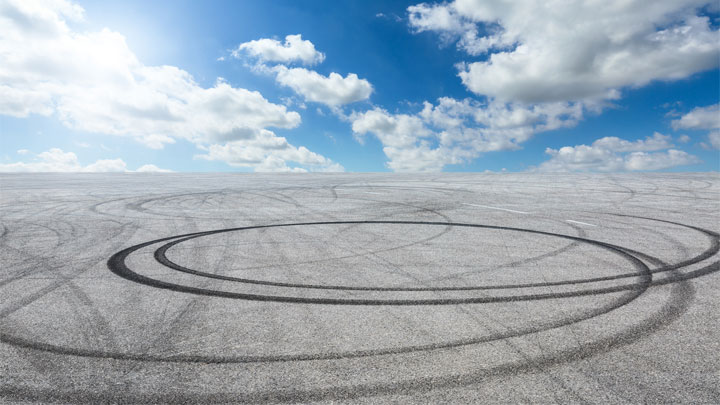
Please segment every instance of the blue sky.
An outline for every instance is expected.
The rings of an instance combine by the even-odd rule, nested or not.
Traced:
[[[477,171],[613,172],[634,171],[708,171],[720,169],[720,96],[718,6],[704,1],[622,1],[603,3],[537,1],[524,3],[472,0],[438,3],[367,1],[245,1],[241,2],[5,0],[0,5],[0,171]]]

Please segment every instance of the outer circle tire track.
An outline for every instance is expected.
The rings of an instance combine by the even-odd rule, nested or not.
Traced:
[[[648,266],[635,256],[627,252],[622,247],[590,239],[541,231],[509,227],[461,223],[410,221],[324,221],[317,222],[265,225],[224,229],[181,235],[154,240],[130,247],[115,254],[108,261],[108,267],[115,274],[131,281],[158,288],[193,294],[237,299],[291,303],[338,305],[449,305],[524,301],[585,296],[642,289],[652,282],[652,273]],[[318,225],[342,225],[344,224],[375,224],[452,226],[525,232],[568,239],[601,247],[626,259],[637,269],[639,273],[630,273],[617,278],[630,277],[641,277],[642,281],[627,285],[566,292],[486,297],[390,300],[376,299],[353,299],[317,298],[239,293],[215,290],[175,284],[146,277],[131,270],[125,263],[125,259],[132,253],[142,248],[165,241],[171,241],[156,251],[155,257],[163,264],[174,269],[206,277],[249,283],[286,287],[343,290],[390,291],[418,291],[413,289],[397,288],[359,287],[331,286],[281,283],[244,279],[240,279],[200,272],[180,266],[170,261],[164,254],[167,249],[177,243],[198,237],[227,232],[280,227]],[[446,287],[440,288],[424,287],[419,291],[436,291],[466,289],[491,289],[479,287]],[[566,284],[574,284],[583,281],[571,281],[558,284],[548,283],[539,283],[528,285],[533,287]],[[501,286],[501,288],[517,288],[517,286]]]
[[[56,354],[95,358],[155,362],[190,363],[253,363],[341,359],[418,352],[466,346],[546,331],[566,326],[602,315],[629,304],[645,292],[650,286],[667,284],[691,279],[720,271],[720,262],[715,262],[698,270],[657,281],[652,281],[652,273],[663,271],[675,270],[682,266],[675,264],[667,265],[652,271],[648,269],[644,276],[647,281],[629,291],[618,299],[603,306],[569,318],[559,320],[545,326],[531,326],[520,330],[503,332],[492,335],[440,343],[393,348],[336,353],[258,356],[163,356],[151,354],[140,354],[86,349],[58,346],[52,344],[32,341],[0,332],[0,341],[18,347],[48,352]],[[698,230],[713,239],[713,246],[695,258],[682,262],[685,265],[699,262],[718,252],[718,233],[678,223],[674,224]],[[113,260],[124,259],[123,252],[129,253],[146,246],[180,237],[205,234],[208,232],[199,232],[191,234],[170,237],[148,242],[128,248],[115,254],[108,262],[109,267],[113,264]],[[626,248],[612,247],[637,260]],[[652,256],[640,254],[647,259]]]
[[[490,297],[459,299],[417,300],[345,300],[304,298],[233,293],[177,285],[149,278],[135,273],[124,264],[124,259],[134,251],[152,244],[170,240],[156,250],[154,255],[157,261],[169,268],[194,275],[228,281],[280,287],[332,290],[371,291],[459,291],[527,288],[581,284],[635,277],[647,277],[652,274],[674,270],[705,260],[720,251],[720,234],[700,228],[674,222],[642,217],[633,217],[686,227],[703,233],[711,239],[711,246],[699,255],[681,262],[651,270],[637,258],[645,255],[632,249],[580,237],[519,228],[448,222],[394,221],[332,221],[303,223],[266,225],[223,229],[194,233],[159,239],[131,247],[119,252],[108,261],[108,265],[113,272],[127,279],[156,287],[203,295],[214,295],[229,298],[300,303],[364,305],[443,305],[531,300],[535,299],[558,298],[600,294],[642,288],[646,281],[629,285],[582,291],[550,294],[534,294],[504,297]],[[203,272],[178,265],[167,258],[166,253],[169,248],[185,241],[204,236],[221,233],[254,229],[262,229],[278,227],[314,225],[340,225],[343,224],[390,224],[435,225],[468,227],[525,232],[568,239],[575,242],[588,243],[611,251],[631,261],[641,273],[628,273],[610,276],[552,282],[486,286],[448,287],[358,287],[275,282],[233,277]]]

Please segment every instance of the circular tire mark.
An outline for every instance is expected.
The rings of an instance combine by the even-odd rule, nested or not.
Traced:
[[[712,256],[719,251],[720,239],[717,233],[699,228],[673,222],[637,217],[643,219],[672,223],[701,232],[712,240],[712,246],[696,257],[675,264],[663,265],[659,268],[650,271],[643,263],[645,270],[642,275],[646,281],[621,290],[630,290],[618,299],[605,305],[565,319],[561,319],[543,326],[530,326],[522,329],[497,333],[493,335],[431,344],[382,349],[312,354],[254,356],[217,356],[185,355],[165,356],[146,353],[141,354],[66,347],[30,340],[0,332],[0,341],[14,346],[57,354],[84,357],[153,362],[194,363],[249,363],[339,359],[408,353],[460,347],[541,332],[566,326],[605,314],[628,304],[644,293],[650,286],[668,284],[687,280],[717,272],[720,268],[720,262],[715,262],[699,269],[682,274],[674,272],[671,276],[660,280],[652,281],[652,273],[674,270],[692,264],[697,263]],[[175,236],[148,242],[128,248],[113,255],[107,263],[110,268],[135,250],[154,244],[188,236],[208,234],[206,231],[197,233]],[[607,244],[609,249],[616,249],[640,262],[636,255],[656,263],[661,262],[651,256],[622,247]],[[562,235],[571,239],[578,238]],[[436,223],[444,225],[448,223]]]
[[[324,221],[316,222],[264,225],[224,229],[181,235],[154,240],[130,247],[113,255],[108,262],[108,266],[112,272],[123,278],[142,284],[158,288],[193,294],[237,299],[291,303],[339,305],[449,305],[524,301],[574,297],[603,294],[632,290],[645,289],[652,281],[652,272],[645,263],[619,246],[586,238],[541,231],[509,227],[462,223],[411,221]],[[414,299],[350,299],[302,297],[240,293],[187,286],[154,279],[135,272],[126,265],[125,260],[132,253],[140,249],[160,242],[171,241],[156,250],[155,257],[161,263],[171,268],[188,273],[217,279],[283,287],[341,290],[384,291],[442,291],[465,290],[486,290],[496,288],[491,286],[479,287],[424,287],[420,289],[411,288],[355,287],[283,283],[236,278],[206,273],[186,268],[170,261],[165,255],[166,250],[176,244],[199,237],[221,233],[254,229],[320,225],[349,225],[351,224],[380,224],[403,225],[449,226],[499,230],[530,233],[567,239],[600,247],[622,257],[632,264],[638,272],[625,274],[608,279],[632,277],[641,277],[641,282],[624,285],[592,289],[563,292],[514,295],[491,297],[485,296],[464,298]],[[541,287],[588,282],[581,280],[551,283],[539,283],[505,286],[499,286],[500,289],[524,287]]]

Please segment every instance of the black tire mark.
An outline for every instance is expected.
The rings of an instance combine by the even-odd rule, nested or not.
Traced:
[[[678,277],[673,279],[669,278],[665,279],[660,282],[652,282],[651,285],[658,285],[685,280],[714,272],[718,270],[718,263],[714,263],[714,264],[693,272],[684,274],[682,277]],[[627,295],[641,294],[642,292],[633,291]],[[430,348],[418,349],[419,350],[433,350],[439,347]],[[619,248],[631,255],[633,253],[629,253],[629,249]],[[341,358],[347,358],[347,354],[344,354]],[[174,239],[174,237],[163,239],[164,240]],[[379,353],[382,354],[396,354],[394,353]],[[437,223],[440,224],[447,225],[447,223]],[[359,355],[355,357],[363,357],[365,356]],[[175,357],[176,360],[183,357]],[[60,354],[71,354],[69,353],[57,353]],[[717,234],[711,233],[716,237],[717,237]],[[378,353],[374,353],[371,355],[378,355]],[[118,358],[116,357],[105,356],[112,358]],[[168,361],[167,359],[165,360],[157,360],[160,361]],[[279,361],[289,361],[287,360],[276,360]],[[302,358],[298,360],[308,360]],[[208,361],[203,361],[198,359],[198,361],[206,362]],[[478,342],[468,343],[469,344],[473,344]],[[692,228],[700,230],[700,228]],[[311,360],[317,359],[316,357]],[[191,355],[189,358],[193,358]],[[135,360],[141,360],[140,358]]]
[[[32,275],[42,273],[62,267],[64,264],[56,265],[52,264],[53,258],[35,251],[31,253],[21,248],[8,246],[7,249],[13,250],[25,257],[18,262],[13,264],[11,267],[20,267],[31,266],[33,267],[20,271],[13,275],[0,280],[0,288],[12,282],[26,277]],[[26,225],[34,226],[39,228],[43,228],[51,232],[54,236],[56,240],[55,246],[51,248],[53,252],[64,246],[75,238],[65,238],[61,231],[49,226],[35,222],[21,222],[23,230]],[[67,221],[56,220],[53,222],[65,224],[71,228],[70,236],[74,236],[75,228],[71,223]],[[94,260],[93,259],[76,260],[79,264]]]
[[[108,347],[112,350],[117,350],[118,348],[116,343],[109,323],[105,316],[100,312],[86,293],[72,280],[67,285],[72,293],[70,297],[74,296],[78,303],[75,307],[80,307],[84,309],[86,317],[80,311],[76,311],[75,314],[89,320],[82,323],[89,326],[83,331],[87,340],[94,340],[98,347]]]
[[[159,239],[130,247],[115,254],[108,261],[108,266],[113,273],[128,280],[158,288],[187,293],[228,298],[262,301],[314,304],[345,305],[448,305],[535,300],[561,298],[609,293],[643,288],[643,285],[651,280],[650,270],[643,262],[625,251],[621,247],[603,242],[572,236],[534,230],[498,226],[458,223],[407,221],[326,221],[320,222],[266,225],[225,229],[182,235]],[[125,265],[125,258],[135,251],[153,244],[177,238],[188,239],[218,233],[252,229],[260,229],[289,226],[326,225],[348,224],[349,223],[377,224],[428,225],[455,226],[525,232],[558,237],[583,242],[603,248],[626,259],[637,269],[639,273],[629,273],[625,277],[634,277],[641,276],[642,282],[627,285],[558,293],[529,294],[509,296],[435,299],[419,299],[397,300],[312,298],[251,294],[212,290],[175,284],[150,278],[134,272]],[[289,287],[288,283],[275,283]],[[624,277],[608,276],[612,279]],[[273,283],[264,281],[264,284]]]
[[[394,246],[389,248],[382,249],[361,253],[354,253],[349,255],[337,256],[327,258],[310,260],[295,262],[295,264],[305,264],[320,263],[330,261],[357,257],[387,252],[414,246],[434,240],[444,235],[452,229],[450,225],[442,231],[423,239],[406,244]],[[453,222],[449,217],[437,210],[407,203],[393,202],[389,204],[411,207],[419,210],[412,213],[422,212],[426,212],[434,214],[444,219],[449,223]],[[242,270],[265,269],[274,265],[265,265],[263,266],[257,266],[243,267]],[[362,224],[352,224],[342,229],[338,234],[353,228]],[[393,212],[372,217],[373,219],[384,218],[391,216]],[[378,202],[382,201],[367,199],[358,199],[360,200]],[[225,276],[219,276],[213,278],[223,277]]]
[[[497,266],[496,269],[510,268],[525,264],[535,263],[542,260],[560,255],[580,245],[580,242],[576,241],[572,241],[566,245],[554,250],[535,256],[520,260],[510,262]],[[447,276],[434,278],[429,280],[434,282],[455,279],[468,275],[478,273],[477,269],[469,271],[457,273]],[[570,223],[569,226],[577,231],[579,237],[586,237],[585,231],[581,228]],[[564,225],[569,225],[565,222],[556,221]],[[478,288],[476,287],[470,286],[467,288]]]
[[[70,282],[75,278],[88,271],[97,264],[102,263],[102,260],[88,258],[88,262],[93,262],[93,264],[85,267],[81,267],[79,270],[75,270],[71,276],[62,275],[61,279],[56,281],[34,293],[19,300],[12,305],[0,311],[0,319],[1,319],[20,309],[21,309]],[[126,227],[125,225],[121,227],[121,231],[114,237],[116,238],[120,236],[125,232]],[[120,246],[125,239],[123,241],[119,241],[113,245]],[[138,229],[136,228],[132,230],[133,233]]]
[[[524,283],[504,285],[458,287],[378,287],[336,286],[321,284],[303,284],[266,281],[212,274],[192,269],[176,264],[167,258],[166,253],[169,248],[185,241],[209,234],[239,230],[256,229],[253,227],[224,230],[209,231],[213,233],[192,234],[188,236],[181,235],[179,239],[166,243],[156,250],[154,254],[156,260],[165,266],[185,273],[227,281],[249,284],[266,285],[280,287],[328,290],[371,291],[460,291],[493,290],[544,287],[583,284],[637,277],[638,273],[628,273],[583,279],[536,283]],[[698,256],[683,261],[671,266],[664,267],[660,269],[649,270],[651,274],[669,271],[705,260],[720,251],[720,236],[716,233],[699,228],[686,226],[706,234],[711,239],[711,246]],[[512,228],[480,225],[479,228],[502,230],[525,231],[545,235],[563,237],[570,240],[574,243],[587,243],[594,244],[592,240],[584,238],[516,228]],[[352,223],[373,224],[427,224],[438,225],[443,223],[392,221],[351,221]],[[637,255],[639,252],[625,248],[620,248],[631,255]],[[449,226],[471,226],[474,224],[464,224],[444,223]],[[326,223],[314,223],[304,224],[292,224],[289,226],[302,225],[328,224]],[[278,227],[285,225],[279,224],[277,225],[261,226],[261,228]],[[685,225],[667,221],[661,221],[681,226]],[[603,247],[603,242],[599,242],[599,246]],[[330,222],[330,224],[338,224],[338,222]],[[613,245],[608,246],[617,247]]]
[[[59,391],[55,389],[39,389],[20,387],[0,387],[0,397],[49,402],[69,401],[76,403],[121,402],[155,403],[181,400],[196,403],[244,402],[263,403],[337,401],[388,395],[414,395],[439,389],[463,388],[493,378],[502,378],[525,373],[539,372],[551,367],[590,358],[635,343],[666,327],[681,317],[688,309],[694,298],[694,289],[690,283],[678,283],[672,288],[670,300],[655,314],[636,325],[613,335],[576,347],[541,356],[529,362],[517,362],[480,370],[471,373],[417,378],[410,381],[357,385],[305,390],[264,391],[249,393],[223,393],[203,394],[184,392],[147,393],[106,391],[102,392],[84,390],[68,391]]]

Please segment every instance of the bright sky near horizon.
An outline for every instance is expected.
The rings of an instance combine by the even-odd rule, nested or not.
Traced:
[[[456,0],[452,2],[350,1],[140,1],[0,0],[0,172],[31,171],[354,171],[540,171],[545,172],[720,171],[720,4],[716,1],[675,0],[541,1]]]

